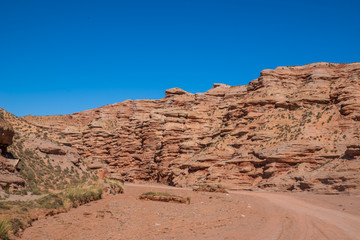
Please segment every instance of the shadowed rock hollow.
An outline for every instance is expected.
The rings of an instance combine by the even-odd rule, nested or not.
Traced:
[[[303,66],[285,67],[262,71],[260,77],[243,86],[231,86],[215,83],[213,88],[204,93],[192,94],[176,87],[165,91],[166,97],[159,100],[130,100],[69,115],[48,116],[36,117],[27,115],[24,119],[42,128],[52,130],[65,138],[59,139],[66,145],[75,147],[91,169],[96,169],[100,175],[130,181],[153,181],[178,186],[187,186],[209,184],[218,184],[230,188],[267,188],[279,190],[330,192],[359,191],[360,147],[360,63],[344,64],[316,63]]]

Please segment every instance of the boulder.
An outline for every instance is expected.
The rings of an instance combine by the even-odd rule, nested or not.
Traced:
[[[49,154],[62,155],[66,155],[66,154],[65,150],[62,149],[57,147],[47,146],[41,146],[37,148],[39,149],[39,151],[43,152],[41,153]]]
[[[168,97],[176,95],[180,95],[189,94],[189,93],[179,88],[170,88],[172,89],[167,89],[165,92],[166,97]]]

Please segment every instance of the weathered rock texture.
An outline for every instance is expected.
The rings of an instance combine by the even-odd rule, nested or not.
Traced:
[[[16,174],[16,168],[20,160],[14,158],[7,150],[7,147],[13,143],[13,137],[15,133],[11,125],[6,121],[0,118],[0,187],[3,189],[12,189],[20,187],[25,185],[25,180],[20,177]]]
[[[14,135],[14,131],[11,125],[7,122],[1,118],[0,119],[0,147],[5,148],[10,145],[12,144],[12,140]]]
[[[215,183],[232,188],[270,188],[276,190],[311,190],[323,192],[352,191],[359,191],[360,148],[360,63],[344,64],[317,63],[304,66],[279,67],[274,70],[263,70],[259,78],[244,86],[231,86],[215,83],[213,88],[204,93],[192,94],[178,88],[166,90],[166,97],[159,100],[130,100],[82,112],[62,116],[24,117],[26,121],[58,133],[64,136],[63,142],[78,149],[80,155],[93,164],[94,169],[98,169],[113,178],[123,179],[127,181],[155,181],[180,186],[211,184]]]
[[[66,144],[52,140],[63,136],[55,132],[50,132],[25,121],[0,108],[0,196],[3,195],[2,189],[13,194],[22,190],[40,193],[41,190],[56,190],[64,188],[67,184],[73,184],[89,178],[90,176],[87,172],[82,160],[76,149]]]

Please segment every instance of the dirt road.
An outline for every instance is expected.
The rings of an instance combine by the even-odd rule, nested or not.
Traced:
[[[194,192],[189,190],[157,185],[126,184],[125,189],[125,194],[108,197],[62,214],[37,221],[30,228],[26,229],[21,239],[32,240],[61,240],[66,239],[81,240],[162,239],[249,239],[257,240],[292,239],[312,239],[316,240],[327,239],[345,240],[350,239],[360,239],[360,196],[332,196],[305,194],[234,192],[227,194]],[[138,200],[139,194],[147,191],[162,191],[191,198],[191,205],[174,203],[156,202]]]

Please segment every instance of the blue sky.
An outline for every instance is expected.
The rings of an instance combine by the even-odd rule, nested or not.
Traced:
[[[158,99],[164,97],[164,91],[169,88],[178,87],[193,93],[206,91],[211,88],[213,83],[225,83],[231,85],[243,85],[258,77],[261,70],[279,66],[298,65],[321,61],[334,62],[360,62],[360,1],[307,1],[175,0],[82,1],[74,0],[53,0],[49,1],[25,0],[0,0],[0,107],[20,116],[29,114],[38,115],[63,114],[76,112],[129,99]]]

